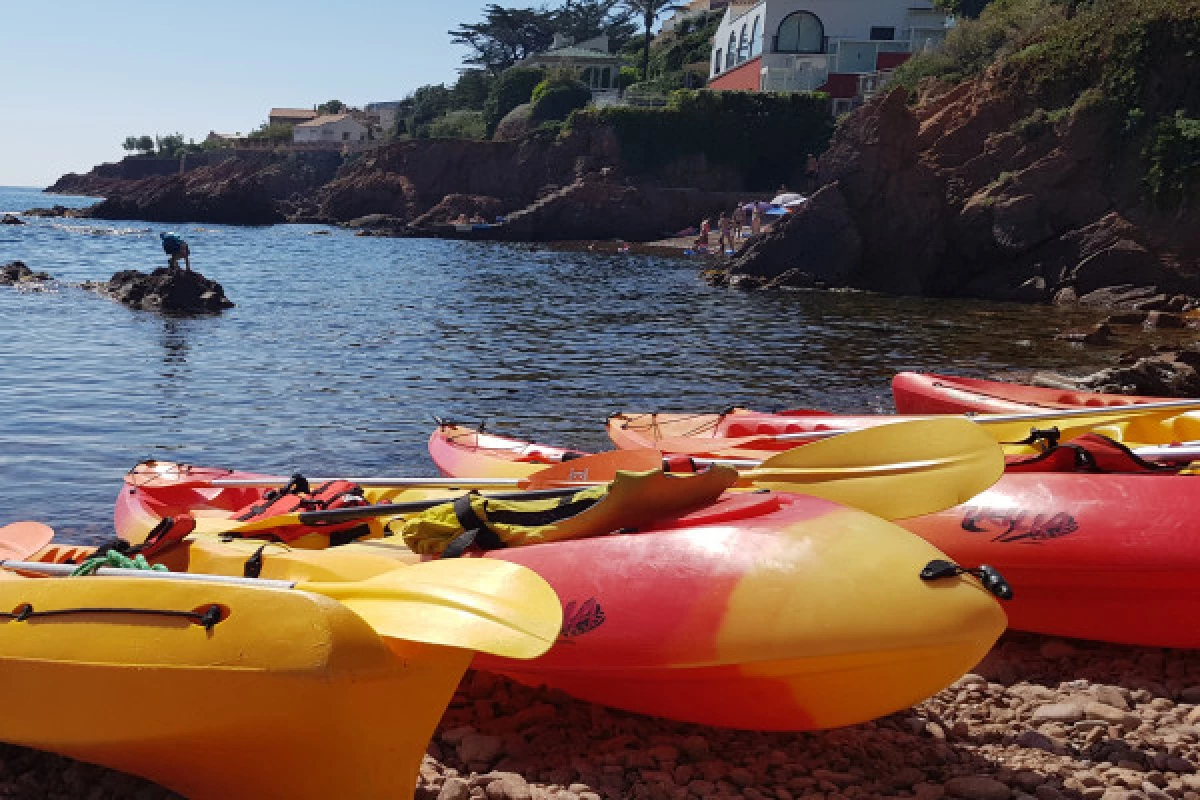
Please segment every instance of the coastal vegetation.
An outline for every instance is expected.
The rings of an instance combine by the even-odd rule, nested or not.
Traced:
[[[954,82],[981,76],[990,70],[1015,93],[1029,98],[1038,108],[1018,124],[1027,136],[1085,107],[1100,111],[1108,123],[1106,132],[1114,158],[1137,163],[1142,192],[1162,211],[1196,206],[1200,189],[1200,58],[1200,0],[997,0],[984,9],[977,20],[963,20],[949,35],[940,52],[918,55],[896,71],[895,81],[915,92],[925,78]]]
[[[188,152],[199,152],[202,148],[193,141],[186,142],[182,133],[164,135],[149,135],[131,136],[125,137],[121,147],[132,155],[143,157],[174,158]]]

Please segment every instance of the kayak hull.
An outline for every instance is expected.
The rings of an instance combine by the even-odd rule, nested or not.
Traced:
[[[1047,634],[1147,646],[1200,649],[1200,477],[1187,475],[1008,473],[993,487],[966,504],[935,514],[898,522],[962,563],[987,563],[999,569],[1013,586],[1015,596],[1006,606],[1012,628]]]
[[[1174,398],[1110,394],[1037,387],[1012,383],[926,373],[900,372],[892,379],[892,391],[897,414],[929,414],[979,412],[1004,414],[1056,409],[1101,408],[1178,400]]]
[[[26,690],[12,692],[0,721],[0,739],[139,775],[196,800],[242,796],[272,798],[411,797],[426,744],[471,657],[470,651],[401,642],[385,642],[357,616],[329,598],[298,591],[110,577],[59,579],[24,578],[9,574],[0,581],[0,608],[31,605],[35,611],[76,611],[0,624],[0,681]],[[218,605],[224,618],[208,630],[194,620],[160,613],[210,608]]]

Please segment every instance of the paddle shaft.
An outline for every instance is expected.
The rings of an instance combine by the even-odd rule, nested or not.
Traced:
[[[374,488],[444,488],[475,487],[516,488],[521,485],[521,479],[491,478],[354,478],[330,478],[320,477],[309,479],[310,484],[321,484],[337,480],[344,480],[357,484]],[[215,488],[268,488],[286,485],[289,481],[283,478],[258,478],[256,479],[217,479],[204,483]]]
[[[458,498],[450,497],[398,503],[358,506],[329,510],[302,512],[297,514],[298,521],[302,524],[336,523],[341,521],[380,516],[390,516],[415,511],[421,511],[452,502]],[[528,500],[563,497],[580,491],[580,486],[564,488],[483,495],[486,499],[503,500]]]
[[[244,585],[266,588],[290,589],[296,587],[296,581],[268,580],[230,576],[171,572],[159,570],[146,570],[109,567],[102,567],[90,574],[115,577],[156,578],[195,582]],[[0,567],[18,571],[31,572],[55,576],[69,576],[77,569],[78,565],[6,560],[0,562]]]

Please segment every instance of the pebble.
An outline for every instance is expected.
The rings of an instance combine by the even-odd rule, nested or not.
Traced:
[[[417,800],[790,800],[855,800],[879,797],[913,797],[923,800],[1134,800],[1200,800],[1200,656],[1183,651],[1127,647],[1008,633],[973,672],[922,704],[874,722],[836,731],[785,733],[724,730],[643,717],[576,701],[560,693],[526,687],[486,673],[467,673],[421,765]],[[45,753],[0,745],[0,797],[165,800],[176,796],[142,780]]]

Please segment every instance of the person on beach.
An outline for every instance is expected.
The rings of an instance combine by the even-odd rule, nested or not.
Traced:
[[[805,175],[808,193],[811,194],[817,188],[817,184],[819,172],[819,162],[813,153],[807,154]]]
[[[694,247],[697,252],[707,252],[709,241],[709,236],[711,229],[711,223],[710,219],[704,219],[701,224],[699,234],[694,243]]]
[[[190,249],[186,241],[174,232],[162,232],[160,238],[164,252],[169,256],[168,269],[178,269],[178,261],[183,258],[187,271],[191,271],[190,262]]]
[[[729,216],[722,212],[719,217],[718,224],[719,237],[718,238],[718,246],[721,253],[728,253],[734,249],[734,244],[732,232],[732,223]]]
[[[763,215],[760,204],[756,203],[752,212],[751,219],[751,235],[756,236],[761,232],[763,219]]]
[[[735,239],[739,240],[743,238],[744,234],[744,227],[746,220],[746,215],[744,205],[740,201],[732,212],[732,219]]]

